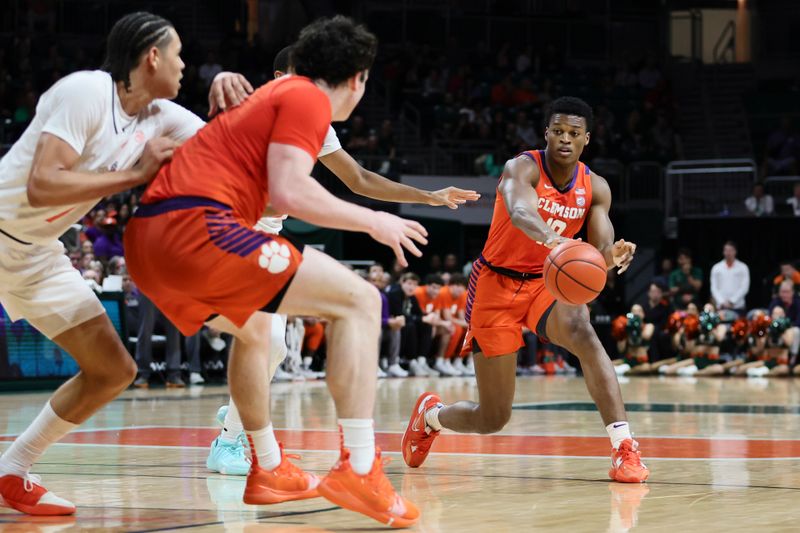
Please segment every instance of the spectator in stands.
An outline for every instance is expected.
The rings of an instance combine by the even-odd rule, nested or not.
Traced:
[[[346,149],[352,153],[359,153],[367,147],[369,134],[364,121],[363,117],[359,115],[355,115],[352,119],[350,130],[346,134]]]
[[[677,262],[679,267],[671,272],[669,279],[669,286],[675,307],[678,309],[685,309],[691,303],[698,304],[699,300],[698,296],[703,284],[703,274],[702,269],[693,265],[691,252],[688,248],[683,248],[678,251]]]
[[[659,84],[661,82],[662,76],[656,65],[655,57],[649,56],[646,60],[645,64],[639,72],[638,77],[638,81],[641,88],[647,90],[655,89]]]
[[[124,230],[131,216],[131,212],[129,204],[124,203],[120,205],[116,219],[117,218],[118,225],[121,230]]]
[[[209,51],[206,57],[206,61],[199,67],[198,74],[204,83],[204,90],[210,86],[215,76],[221,72],[222,72],[222,66],[218,63],[215,52]]]
[[[461,268],[460,268],[458,259],[456,255],[452,253],[447,253],[444,258],[442,268],[443,272],[449,273],[453,273],[460,272]]]
[[[649,287],[646,300],[642,305],[644,312],[644,317],[643,322],[647,324],[653,324],[654,328],[654,332],[650,343],[649,354],[651,362],[672,357],[673,353],[671,347],[671,336],[669,332],[664,331],[669,318],[674,309],[666,296],[667,292],[667,286],[652,282]]]
[[[794,184],[793,191],[793,195],[786,200],[786,203],[792,207],[792,211],[795,216],[800,216],[800,182]]]
[[[405,324],[401,329],[401,355],[408,360],[411,373],[416,376],[439,376],[438,372],[431,369],[427,363],[427,354],[430,350],[432,339],[432,331],[429,325],[423,323],[423,311],[414,295],[420,283],[420,278],[416,273],[407,272],[401,276],[398,283],[388,290],[390,316],[404,316]]]
[[[780,127],[768,136],[765,151],[765,161],[762,167],[765,175],[794,175],[798,174],[798,158],[800,155],[800,137],[794,129],[790,117],[784,117],[781,121]]]
[[[101,232],[100,226],[105,219],[107,214],[106,210],[103,208],[97,208],[91,215],[91,219],[84,232],[87,238],[92,242],[93,242],[100,236]]]
[[[382,303],[382,314],[381,321],[382,327],[380,356],[386,361],[381,361],[381,366],[390,377],[407,377],[409,373],[399,366],[399,359],[401,347],[401,331],[405,323],[405,316],[401,314],[395,316],[391,315],[388,295],[385,291],[386,287],[383,271],[371,268],[367,279],[380,291]]]
[[[596,300],[597,304],[600,308],[595,312],[598,314],[604,314],[614,316],[624,313],[626,307],[624,299],[624,287],[619,282],[617,274],[615,269],[611,269],[607,271],[607,281],[604,289]]]
[[[750,275],[748,266],[737,259],[737,245],[732,241],[727,241],[723,247],[723,259],[712,267],[710,277],[710,287],[713,301],[717,309],[733,309],[742,315],[746,312],[745,298],[749,291],[750,285]]]
[[[770,216],[774,214],[774,202],[772,196],[766,193],[764,184],[759,182],[753,186],[752,193],[745,201],[745,207],[750,214],[756,216]]]
[[[800,326],[800,296],[797,295],[794,289],[794,285],[790,280],[785,280],[780,284],[777,296],[772,299],[769,305],[770,314],[774,308],[779,306],[783,308],[787,317],[791,320],[794,326]]]
[[[445,91],[445,79],[442,75],[441,71],[437,68],[433,68],[426,77],[423,82],[423,97],[432,102],[436,102],[440,101]]]
[[[146,296],[140,293],[138,298],[139,306],[139,326],[136,345],[135,356],[139,371],[139,375],[132,385],[137,388],[144,389],[149,388],[149,381],[152,370],[152,362],[153,358],[152,343],[157,318],[161,317],[166,335],[165,357],[166,367],[166,388],[184,388],[185,384],[182,379],[180,366],[181,356],[180,334],[176,327],[170,322],[166,318]]]
[[[81,243],[81,251],[80,249],[81,254],[93,254],[94,252],[94,247],[93,242],[87,239]]]
[[[118,227],[116,219],[112,217],[106,217],[102,222],[100,226],[101,233],[94,242],[94,254],[101,260],[106,261],[115,256],[124,256],[122,237]]]
[[[494,85],[491,90],[491,103],[495,106],[503,106],[512,107],[514,104],[514,93],[515,89],[511,74],[507,74],[502,80]]]
[[[529,148],[533,148],[538,146],[540,141],[539,137],[533,122],[528,116],[526,112],[521,110],[517,113],[516,130],[516,135],[523,144]]]
[[[396,156],[396,145],[393,126],[391,120],[387,119],[382,122],[380,131],[378,134],[378,142],[381,154],[388,155],[390,159],[394,159]]]
[[[665,257],[661,259],[660,267],[660,271],[656,275],[652,282],[668,290],[669,286],[670,275],[674,269],[673,261],[670,257]]]
[[[776,292],[783,281],[791,281],[796,289],[800,287],[800,273],[791,261],[785,261],[780,264],[780,273],[773,279],[774,292]]]

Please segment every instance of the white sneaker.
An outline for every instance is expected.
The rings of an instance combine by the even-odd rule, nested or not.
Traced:
[[[293,380],[293,374],[285,370],[280,366],[278,366],[273,377],[273,381],[278,382],[287,382]]]
[[[533,365],[535,366],[530,367],[533,374],[536,375],[544,375],[547,373],[546,372],[543,367],[537,364]]]
[[[418,361],[414,359],[410,361],[409,365],[409,369],[410,375],[418,377],[427,377],[428,373],[421,367]]]
[[[205,383],[205,381],[201,374],[197,372],[191,372],[189,377],[189,381],[191,385],[197,385]]]
[[[619,365],[615,365],[614,369],[616,374],[619,376],[623,375],[631,369],[630,365],[626,363],[623,363]]]
[[[577,374],[577,369],[574,367],[570,365],[565,361],[564,360],[564,365],[563,369],[566,374]]]
[[[696,365],[692,364],[684,367],[682,367],[677,370],[677,374],[681,376],[692,376],[697,373],[699,369]]]
[[[461,374],[446,360],[442,359],[438,359],[435,364],[434,369],[439,372],[442,376],[451,377],[460,376]]]
[[[408,377],[409,373],[400,366],[400,365],[396,363],[388,367],[387,372],[388,376],[393,377],[403,378]]]
[[[226,346],[225,340],[218,336],[213,336],[213,337],[209,334],[208,329],[203,330],[203,335],[211,348],[217,352],[223,351]]]
[[[470,369],[464,362],[462,358],[456,358],[453,366],[456,370],[460,372],[462,376],[475,376],[474,369]]]
[[[377,378],[380,379],[386,378],[388,377],[386,373],[379,366],[377,370]]]
[[[433,377],[439,377],[441,373],[434,369],[429,366],[425,357],[418,358],[418,362],[420,362],[421,366],[425,372],[427,372],[428,376]]]
[[[747,377],[761,377],[765,376],[769,373],[770,369],[765,366],[759,366],[761,367],[749,368],[747,371]]]
[[[468,375],[475,376],[474,360],[472,355],[467,355],[466,357],[462,358],[462,361],[464,361],[465,367],[468,372]]]

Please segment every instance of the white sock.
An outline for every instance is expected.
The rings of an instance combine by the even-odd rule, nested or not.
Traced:
[[[611,441],[612,446],[614,449],[618,449],[620,444],[627,439],[632,439],[629,425],[627,421],[621,421],[619,422],[615,422],[606,426],[606,429]]]
[[[350,462],[355,473],[361,475],[369,473],[372,468],[375,457],[375,449],[374,426],[372,419],[339,419],[338,423],[342,430],[344,441],[344,447],[348,448],[350,452]]]
[[[428,426],[435,431],[441,431],[442,426],[438,418],[439,411],[445,406],[439,402],[434,408],[428,409],[425,413],[425,421]]]
[[[0,472],[21,476],[25,476],[32,466],[45,451],[50,446],[78,426],[59,417],[54,411],[49,400],[40,413],[22,434],[17,438],[0,458]]]
[[[257,431],[248,431],[247,434],[252,440],[252,445],[258,459],[259,466],[264,469],[269,471],[273,470],[279,466],[281,462],[281,453],[279,444],[275,437],[272,422],[267,427]]]
[[[238,410],[231,397],[229,403],[229,407],[223,424],[223,428],[220,437],[222,441],[232,444],[235,443],[239,435],[244,431]]]

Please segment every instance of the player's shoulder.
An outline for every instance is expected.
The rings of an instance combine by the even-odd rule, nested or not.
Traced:
[[[106,96],[110,97],[113,86],[110,75],[107,72],[99,70],[92,71],[78,71],[70,74],[62,78],[53,85],[47,92],[66,96],[79,97],[84,99],[102,96]]]
[[[271,85],[272,92],[275,96],[283,98],[287,97],[300,99],[325,97],[323,91],[307,77],[294,75],[290,75],[271,82],[267,85]]]

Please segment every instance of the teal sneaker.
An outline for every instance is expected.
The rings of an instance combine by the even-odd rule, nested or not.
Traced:
[[[207,468],[212,471],[227,475],[246,476],[250,469],[250,461],[243,444],[243,440],[241,436],[233,444],[225,442],[218,436],[213,442],[206,463]]]

